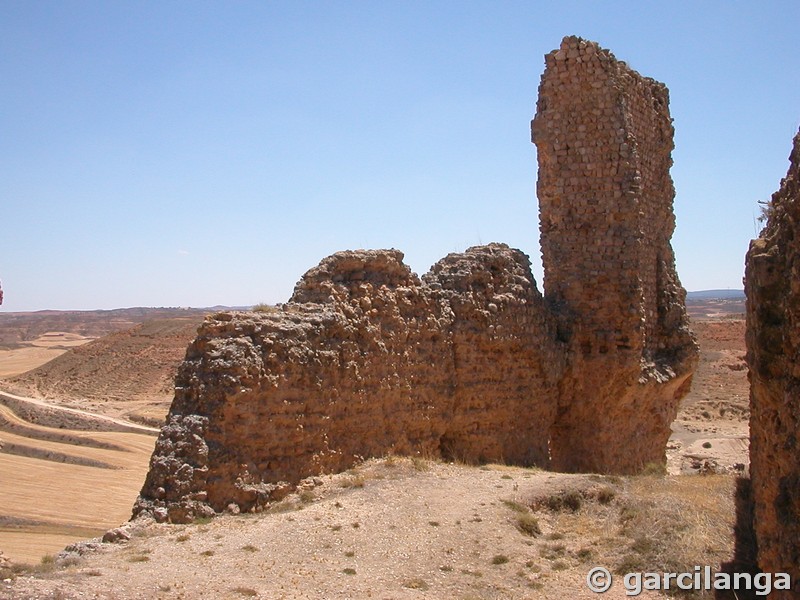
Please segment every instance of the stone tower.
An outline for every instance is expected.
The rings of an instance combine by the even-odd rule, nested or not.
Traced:
[[[550,438],[553,468],[574,471],[635,471],[650,462],[662,462],[670,425],[693,372],[697,352],[684,309],[685,293],[676,276],[670,239],[674,229],[673,199],[674,190],[670,174],[673,131],[665,85],[640,75],[595,43],[568,36],[557,50],[545,56],[546,68],[541,80],[536,116],[532,123],[532,140],[537,145],[539,168],[538,188],[545,296],[557,320],[559,338],[569,345],[570,366],[559,403],[559,418]]]

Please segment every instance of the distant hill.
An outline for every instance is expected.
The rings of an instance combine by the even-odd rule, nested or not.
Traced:
[[[5,380],[14,389],[33,395],[70,404],[75,401],[88,402],[84,407],[115,416],[123,416],[145,424],[160,425],[163,419],[173,395],[173,383],[177,368],[183,359],[188,345],[194,338],[205,315],[195,313],[179,317],[155,319],[110,334],[70,350],[38,368]]]
[[[148,320],[202,315],[215,312],[218,308],[160,308],[138,307],[110,310],[78,311],[59,311],[51,310],[31,312],[0,312],[0,348],[13,349],[23,342],[33,340],[49,332],[61,332],[77,334],[89,338],[98,338],[117,331],[125,330]]]
[[[698,320],[721,318],[743,318],[746,308],[745,304],[746,298],[743,290],[722,289],[724,290],[708,290],[688,292],[686,302],[687,310],[691,318]]]
[[[716,290],[708,290],[687,292],[687,298],[692,300],[697,299],[744,299],[745,297],[744,290],[726,289],[720,289]]]

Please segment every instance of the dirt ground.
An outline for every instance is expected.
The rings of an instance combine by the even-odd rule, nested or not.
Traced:
[[[700,361],[689,393],[682,402],[677,419],[672,426],[673,434],[668,445],[668,466],[672,473],[690,473],[705,470],[726,470],[744,473],[749,466],[749,387],[747,376],[744,318],[740,315],[693,321],[692,328],[697,337],[700,348]]]
[[[346,474],[322,477],[266,514],[223,516],[206,523],[190,525],[141,525],[125,543],[78,547],[58,561],[44,563],[35,575],[24,575],[0,589],[0,598],[257,598],[394,599],[431,598],[484,599],[596,599],[586,586],[587,572],[596,564],[618,574],[635,567],[668,570],[679,564],[718,564],[731,552],[732,476],[623,478],[561,474],[495,465],[476,467],[393,457],[370,461]],[[621,576],[604,598],[627,598]],[[653,592],[644,592],[639,598],[662,597]]]

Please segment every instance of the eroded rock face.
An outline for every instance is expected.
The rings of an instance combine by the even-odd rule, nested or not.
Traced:
[[[664,85],[637,73],[593,42],[567,36],[558,50],[548,53],[531,134],[538,151],[541,242],[545,272],[545,295],[559,327],[559,338],[567,344],[569,365],[559,400],[559,416],[551,440],[553,467],[560,470],[635,472],[648,463],[664,463],[666,442],[682,396],[686,393],[697,362],[697,349],[685,310],[685,293],[677,277],[670,240],[674,229],[673,199],[675,191],[669,174],[674,133],[668,107],[668,91]]]
[[[766,572],[787,572],[796,586],[794,593],[773,591],[774,598],[797,598],[800,591],[800,506],[800,241],[800,132],[794,140],[789,170],[767,209],[767,223],[759,238],[751,242],[746,261],[745,289],[747,297],[747,356],[751,389],[750,398],[750,466],[754,503],[754,523],[758,548],[759,567]]]
[[[133,512],[179,523],[223,510],[254,510],[284,495],[306,477],[347,469],[361,459],[390,453],[427,455],[473,462],[496,461],[572,470],[632,473],[649,462],[661,462],[678,400],[687,389],[696,358],[671,249],[673,188],[669,173],[672,132],[665,87],[638,75],[593,43],[566,37],[560,50],[548,55],[533,136],[539,150],[542,236],[547,292],[543,299],[531,274],[528,256],[501,243],[477,247],[441,259],[421,279],[409,270],[397,250],[347,251],[326,258],[299,281],[289,302],[272,312],[215,314],[205,320],[176,378],[175,399],[153,455],[151,469]]]

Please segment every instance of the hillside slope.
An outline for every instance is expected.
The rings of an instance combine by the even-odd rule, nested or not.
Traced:
[[[126,528],[132,540],[118,544],[77,544],[59,558],[44,564],[38,577],[23,576],[0,586],[0,596],[12,599],[49,598],[155,599],[184,598],[347,599],[351,598],[436,599],[590,599],[599,597],[586,588],[586,575],[594,565],[603,565],[617,574],[628,571],[689,571],[697,564],[720,566],[732,553],[733,476],[616,478],[593,475],[568,475],[497,465],[470,467],[415,459],[387,458],[368,462],[345,474],[319,477],[266,514],[223,516],[205,524],[183,525],[140,524]],[[619,576],[605,598],[628,598]],[[664,597],[645,590],[639,598]]]
[[[160,425],[172,398],[175,372],[203,317],[197,314],[184,317],[151,320],[126,330],[116,332],[70,350],[32,371],[8,379],[3,383],[19,392],[41,397],[115,416],[122,416],[144,423]]]

